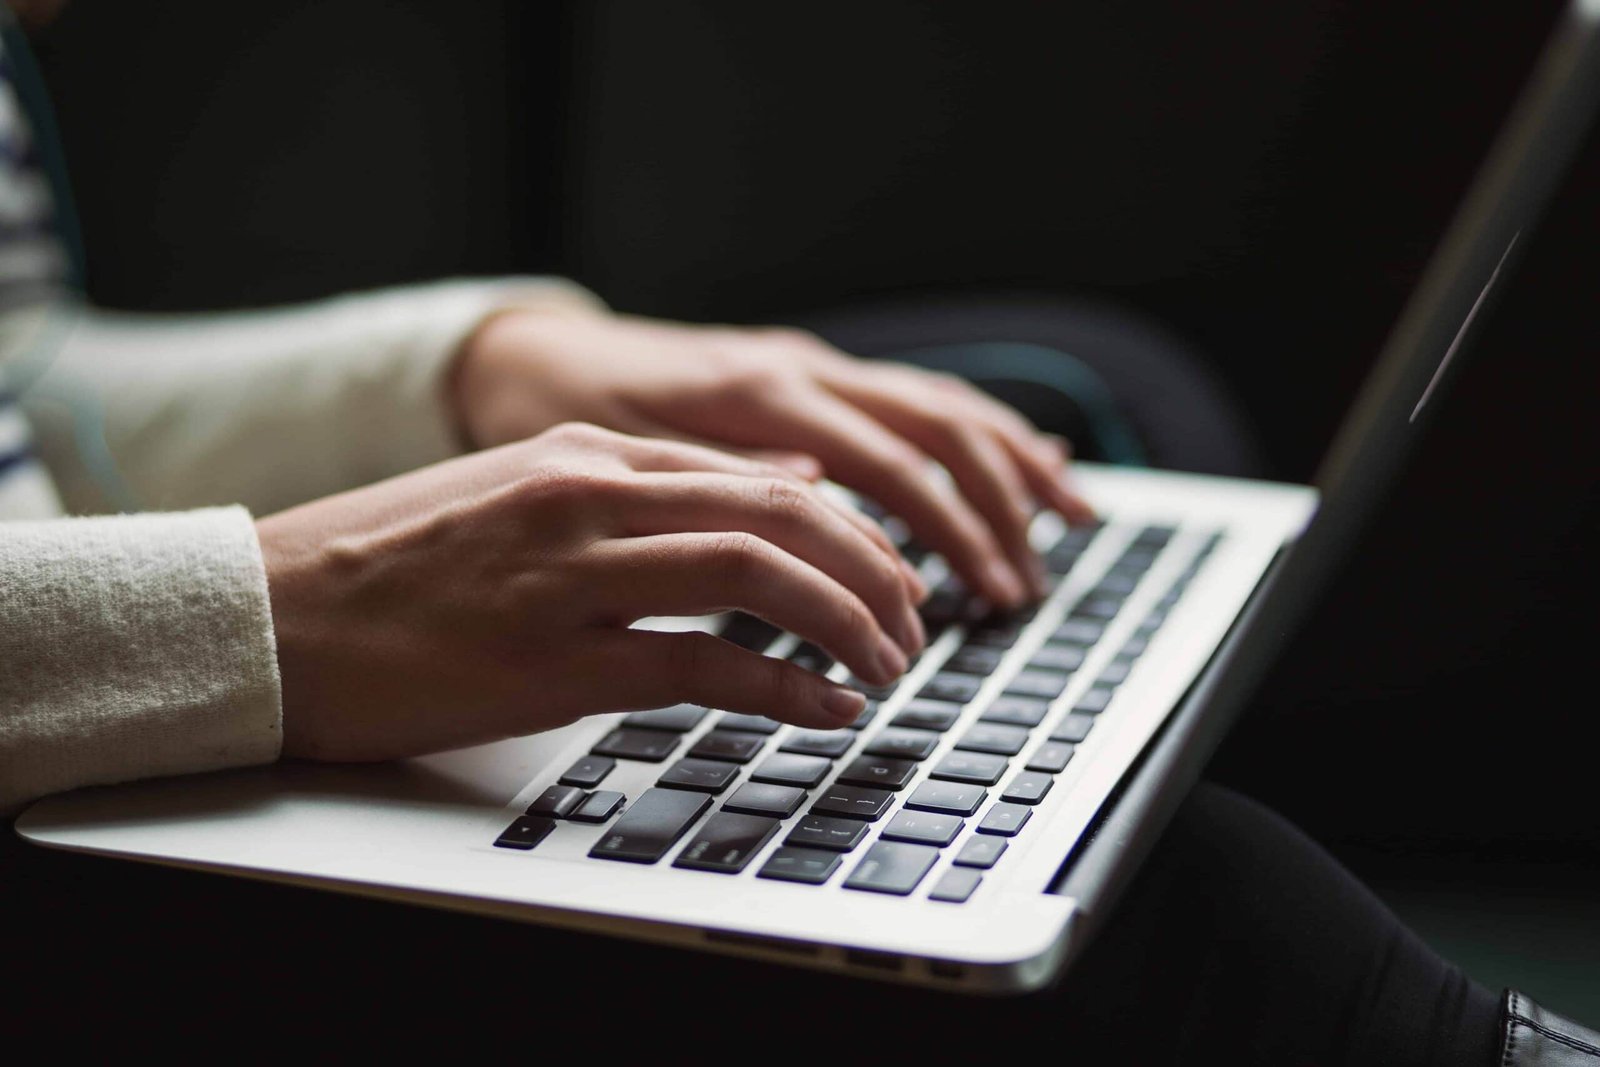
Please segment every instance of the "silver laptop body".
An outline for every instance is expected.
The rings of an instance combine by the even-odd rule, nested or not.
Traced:
[[[1600,85],[1600,0],[1582,0],[1567,12],[1318,473],[1318,489],[1078,464],[1082,490],[1107,520],[1101,529],[1066,531],[1054,516],[1041,516],[1032,532],[1058,576],[1052,594],[1029,620],[1000,622],[956,616],[866,722],[831,745],[799,730],[702,709],[596,717],[548,734],[380,766],[282,765],[81,791],[40,801],[16,823],[20,834],[41,845],[319,887],[944,988],[1003,993],[1036,989],[1055,979],[1104,918],[1273,654],[1376,505],[1408,450],[1420,409],[1521,231],[1535,219],[1588,123]],[[763,646],[773,656],[814,656],[786,634]],[[652,621],[659,627],[727,627],[721,619]],[[871,783],[860,770],[882,764],[905,780]],[[827,769],[797,785],[792,775],[822,760]],[[929,558],[923,574],[938,585],[943,565]]]

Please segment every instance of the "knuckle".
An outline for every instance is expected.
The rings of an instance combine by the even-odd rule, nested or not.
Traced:
[[[617,476],[565,464],[551,464],[537,468],[518,481],[518,498],[532,506],[552,505],[564,509],[576,509],[582,506],[603,503],[614,499],[625,487]]]
[[[737,585],[754,580],[765,567],[767,556],[764,542],[753,534],[741,531],[732,531],[717,535],[710,552],[712,565]]]
[[[811,504],[808,494],[794,482],[775,478],[760,483],[756,490],[759,506],[781,521],[787,523],[801,521],[810,511]]]
[[[728,369],[724,375],[723,388],[725,393],[741,402],[759,404],[768,402],[782,395],[789,377],[787,372],[776,366],[758,363],[742,363]]]
[[[557,444],[578,447],[599,447],[615,436],[611,432],[593,424],[574,421],[557,424],[539,435],[541,439]]]
[[[840,623],[846,632],[854,636],[866,634],[876,630],[877,626],[875,616],[860,598],[846,589],[839,597],[835,610]]]

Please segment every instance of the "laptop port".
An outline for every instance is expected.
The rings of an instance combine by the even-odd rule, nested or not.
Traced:
[[[904,958],[899,955],[858,950],[847,950],[845,956],[846,962],[853,965],[879,970],[898,971],[902,969],[904,964]]]

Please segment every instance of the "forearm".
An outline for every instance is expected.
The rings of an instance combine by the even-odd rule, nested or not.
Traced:
[[[172,514],[0,523],[0,812],[50,792],[86,785],[260,763],[276,760],[281,746],[280,687],[266,580],[253,524],[243,508]]]
[[[500,307],[527,306],[565,312],[599,307],[583,289],[560,280],[531,278],[491,282],[447,282],[378,291],[283,310],[165,317],[89,311],[64,332],[47,370],[24,397],[41,452],[70,510],[173,509],[241,502],[259,515],[455,455],[462,446],[443,392],[447,368],[462,341],[484,317]]]

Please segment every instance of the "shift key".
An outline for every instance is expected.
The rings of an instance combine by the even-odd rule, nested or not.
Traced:
[[[591,857],[650,864],[659,861],[711,804],[711,798],[700,793],[655,787],[645,791],[589,852]]]

